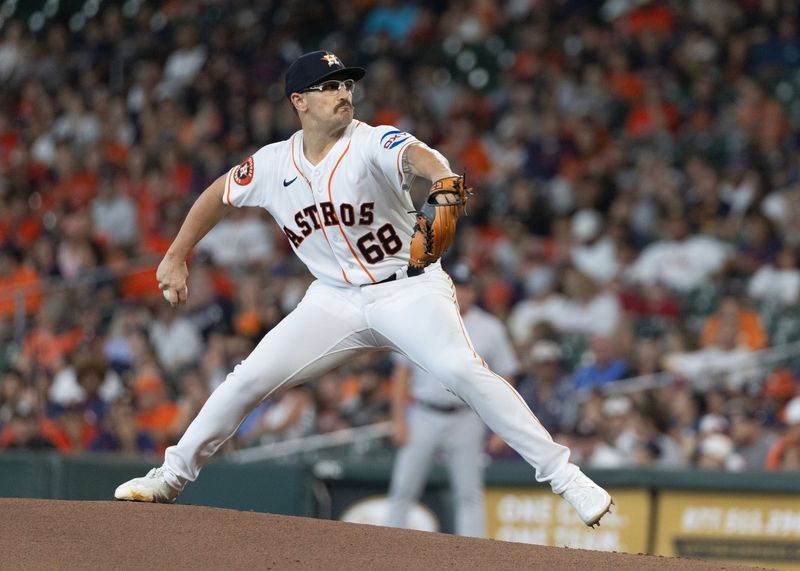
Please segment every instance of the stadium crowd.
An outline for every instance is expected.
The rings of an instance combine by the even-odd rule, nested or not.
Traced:
[[[800,360],[793,342],[800,341],[800,35],[795,0],[514,0],[271,2],[162,1],[88,2],[72,13],[63,8],[21,16],[8,1],[0,9],[0,396],[0,448],[157,453],[176,440],[226,373],[298,302],[311,278],[294,257],[279,228],[258,209],[239,209],[217,226],[199,245],[190,266],[190,302],[179,310],[168,307],[155,286],[155,268],[193,200],[212,180],[265,144],[288,137],[298,126],[281,88],[287,61],[310,49],[329,48],[349,65],[364,65],[369,72],[355,91],[357,117],[371,124],[392,124],[439,148],[477,189],[444,266],[463,260],[476,272],[480,305],[506,321],[525,368],[516,385],[542,422],[587,466],[692,466],[724,470],[800,469]],[[388,420],[389,357],[376,354],[263,404],[242,426],[231,447]]]

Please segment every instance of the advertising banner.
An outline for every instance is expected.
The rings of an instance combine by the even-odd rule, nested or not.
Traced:
[[[603,518],[601,526],[594,529],[587,528],[569,504],[546,488],[494,488],[488,488],[486,497],[488,537],[500,540],[544,545],[607,551],[638,553],[647,553],[651,510],[650,491],[637,489],[608,489],[616,502],[611,513]]]
[[[800,495],[781,494],[694,492],[664,490],[660,492],[657,504],[656,555],[676,556],[782,569],[800,569]]]

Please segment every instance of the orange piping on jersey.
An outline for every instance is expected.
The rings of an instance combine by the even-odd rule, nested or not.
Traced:
[[[292,161],[294,166],[298,172],[303,178],[309,187],[312,193],[313,198],[313,186],[296,163],[295,159],[294,146],[294,142],[295,136],[292,136],[291,143],[291,153]],[[324,223],[320,223],[320,227],[323,233],[324,237],[328,243],[331,250],[333,253],[333,248],[330,244],[330,240],[328,239],[327,234]],[[346,276],[343,268],[340,268],[343,276],[345,280],[348,284],[352,284],[351,283]],[[316,207],[316,200],[315,205]]]
[[[359,258],[348,239],[337,216],[336,218],[339,229],[353,256],[370,279],[372,283],[376,283],[376,281],[372,275]],[[340,163],[349,150],[352,140],[351,140],[342,154],[337,161],[330,175],[328,183],[329,202],[333,203],[331,185],[333,177]]]
[[[228,175],[226,179],[226,198],[228,205],[233,206],[230,199],[231,184],[230,183],[232,175],[233,169],[237,167],[233,167],[228,173]]]
[[[412,139],[403,145],[400,149],[397,156],[397,168],[399,180],[401,184],[403,181],[403,174],[400,165],[400,160],[403,154],[404,149],[411,144],[420,142]]]
[[[510,383],[505,379],[490,369],[486,363],[481,357],[477,355],[470,341],[469,337],[466,333],[465,328],[456,296],[455,295],[455,286],[452,281],[448,276],[453,294],[453,300],[457,313],[457,315],[462,332],[469,347],[472,351],[474,357],[481,359],[482,366],[493,376],[503,383],[513,392],[515,396],[524,406],[536,423],[543,426],[541,422],[531,410],[530,408]],[[552,442],[552,437],[548,432],[548,435]]]

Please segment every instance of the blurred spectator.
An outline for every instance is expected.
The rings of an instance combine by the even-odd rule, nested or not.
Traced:
[[[154,440],[145,432],[139,429],[136,422],[136,411],[133,400],[127,393],[119,398],[110,405],[108,412],[101,424],[99,433],[90,446],[91,451],[106,452],[115,452],[128,455],[155,452],[156,448]]]
[[[247,420],[237,436],[240,443],[245,446],[297,438],[311,434],[315,425],[315,411],[311,392],[308,387],[298,386],[283,392],[257,409],[248,423]]]
[[[382,0],[367,13],[363,29],[364,34],[368,36],[386,33],[392,40],[401,41],[408,37],[415,25],[418,13],[418,8],[408,3],[395,0]]]
[[[562,350],[556,342],[549,340],[540,340],[533,345],[521,379],[517,385],[518,391],[542,424],[552,434],[558,434],[572,428],[576,420],[578,403],[571,396],[573,392],[573,383],[562,367]]]
[[[718,312],[708,318],[703,326],[701,337],[701,347],[709,347],[715,345],[720,337],[720,329],[724,324],[737,330],[737,346],[751,350],[763,349],[767,343],[767,337],[757,313],[744,307],[741,299],[734,295],[728,295],[722,299]]]
[[[0,377],[0,428],[11,420],[21,399],[21,395],[26,383],[21,371],[13,368],[4,371]]]
[[[186,429],[205,403],[210,393],[208,382],[203,371],[199,368],[192,366],[180,372],[178,381],[179,393],[176,401],[178,412],[171,429],[174,434],[180,436]]]
[[[626,314],[636,318],[638,323],[649,324],[653,327],[662,326],[676,322],[681,315],[681,310],[678,299],[661,282],[627,289],[621,293],[621,300]]]
[[[556,309],[551,317],[552,323],[562,331],[579,333],[598,336],[611,335],[615,333],[622,317],[620,304],[617,296],[610,292],[601,290],[592,280],[573,268],[566,268],[563,276],[564,292],[568,295]]]
[[[388,391],[386,380],[376,371],[362,366],[353,371],[358,392],[343,401],[341,407],[342,417],[352,426],[362,426],[378,422],[389,420],[390,407]]]
[[[199,242],[197,247],[199,252],[207,252],[215,263],[233,270],[242,269],[253,263],[260,265],[266,264],[275,247],[272,233],[265,222],[261,213],[254,209],[234,209],[234,211],[219,223]]]
[[[84,403],[74,403],[63,409],[56,418],[56,429],[53,435],[57,448],[63,453],[75,453],[87,451],[97,436],[96,416],[85,409]]]
[[[664,222],[665,229],[664,238],[646,247],[630,269],[629,277],[635,281],[650,284],[662,282],[678,291],[688,292],[706,282],[712,275],[721,270],[730,253],[730,248],[714,238],[701,235],[691,235],[686,220],[682,214],[676,214]]]
[[[190,269],[189,280],[192,285],[192,294],[184,306],[185,316],[198,328],[204,340],[211,332],[230,332],[230,323],[232,310],[230,300],[234,286],[224,273],[220,273],[216,267],[197,259]],[[260,336],[255,340],[260,340]]]
[[[120,377],[113,369],[108,368],[103,357],[91,352],[73,354],[73,364],[62,369],[56,373],[48,396],[51,402],[62,407],[66,407],[76,403],[83,403],[95,416],[98,421],[102,419],[107,404],[119,397],[123,389]]]
[[[771,263],[760,266],[748,283],[747,293],[754,300],[769,302],[778,302],[784,305],[793,305],[800,301],[800,270],[797,266],[797,257],[795,251],[790,246],[784,246],[778,254],[775,265]]]
[[[636,431],[638,414],[634,409],[632,401],[627,396],[615,396],[607,398],[603,401],[601,410],[603,418],[602,430],[605,434],[607,442],[625,458],[624,465],[630,465],[638,464],[640,459],[635,456],[639,443]]]
[[[738,345],[739,332],[735,323],[727,321],[720,323],[715,344],[706,348],[691,352],[676,352],[668,354],[665,358],[665,368],[669,371],[688,379],[697,390],[705,391],[717,384],[731,388],[740,388],[758,374],[758,367],[754,356],[751,351]]]
[[[664,344],[661,336],[647,332],[636,338],[632,362],[630,364],[628,375],[632,377],[657,374],[663,372]]]
[[[96,238],[111,245],[133,246],[138,238],[138,228],[135,203],[128,197],[124,195],[121,188],[114,180],[105,179],[100,181],[97,194],[92,203],[92,220]]]
[[[778,367],[769,373],[764,381],[763,388],[763,412],[771,418],[776,419],[779,417],[779,413],[784,410],[788,402],[797,394],[796,381],[791,369],[784,367]]]
[[[784,422],[787,427],[786,432],[770,449],[767,456],[765,466],[769,470],[783,470],[800,471],[800,397],[796,397],[787,404],[784,413]]]
[[[314,403],[316,412],[315,427],[315,433],[326,433],[350,427],[349,423],[343,418],[340,409],[340,379],[338,373],[334,372],[322,376],[314,386]]]
[[[0,81],[7,85],[14,85],[21,75],[27,54],[27,50],[24,41],[24,27],[21,21],[10,21],[3,40],[0,44]]]
[[[182,367],[198,361],[203,351],[202,339],[198,329],[179,309],[175,309],[163,303],[158,303],[157,318],[151,323],[149,330],[149,338],[161,364],[170,372],[175,372]]]
[[[56,449],[56,445],[50,437],[45,434],[35,412],[27,406],[20,404],[15,409],[9,423],[5,426],[0,434],[0,448],[34,450],[32,451],[51,450]]]
[[[629,465],[629,457],[626,457],[625,453],[618,449],[604,437],[602,433],[593,427],[586,426],[577,428],[577,436],[572,446],[573,452],[573,460],[580,465],[595,469],[618,469]]]
[[[207,58],[207,48],[199,40],[198,30],[192,24],[185,24],[177,30],[176,37],[177,48],[168,56],[164,66],[164,78],[156,89],[156,93],[165,98],[177,95],[180,88],[192,81],[200,71]]]
[[[764,470],[768,451],[775,445],[778,437],[764,426],[764,418],[752,406],[742,401],[732,401],[729,405],[730,435],[735,451],[742,459],[742,469],[749,470]]]
[[[162,453],[168,445],[173,443],[176,438],[174,431],[175,423],[178,417],[178,409],[176,404],[168,398],[165,385],[161,378],[153,371],[145,371],[134,381],[133,389],[136,400],[136,426],[155,442],[157,452]]]
[[[615,278],[619,269],[614,242],[603,232],[601,215],[593,210],[580,210],[571,218],[571,229],[573,237],[576,242],[571,251],[571,260],[576,269],[598,283],[603,284],[608,282]]]
[[[718,414],[710,413],[702,417],[698,425],[698,435],[703,438],[712,434],[727,434],[730,428],[730,423],[726,417]]]
[[[618,354],[614,338],[598,335],[594,335],[591,340],[591,364],[579,368],[575,374],[575,388],[579,390],[586,390],[601,387],[609,383],[625,378],[627,371],[627,366],[624,359]]]
[[[642,402],[639,404],[633,431],[636,435],[633,457],[635,465],[669,468],[683,467],[686,463],[686,459],[682,454],[681,444],[670,431],[669,426],[670,422],[668,405],[651,392],[643,394]]]
[[[36,326],[29,332],[24,341],[22,351],[22,355],[25,360],[49,371],[54,372],[65,365],[67,358],[75,349],[80,340],[80,332],[75,329],[67,331],[60,331],[57,322],[56,309],[46,308],[36,315]]]
[[[612,293],[603,291],[590,279],[573,268],[569,267],[563,271],[564,295],[545,293],[544,297],[534,300],[528,300],[517,304],[509,318],[510,327],[515,339],[519,342],[529,337],[531,328],[541,321],[548,321],[560,332],[568,332],[598,335],[612,335],[621,321],[621,308],[618,298]]]
[[[699,447],[699,454],[696,467],[706,470],[739,471],[744,467],[744,460],[734,452],[734,445],[730,438],[722,434],[712,434],[701,440]]]
[[[110,368],[118,372],[130,368],[134,364],[136,343],[134,339],[141,325],[135,307],[124,305],[118,307],[111,318],[103,349],[104,355]]]

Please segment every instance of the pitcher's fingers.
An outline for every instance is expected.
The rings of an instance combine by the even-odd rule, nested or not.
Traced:
[[[177,289],[177,304],[183,304],[187,302],[188,296],[188,286],[186,286]]]

